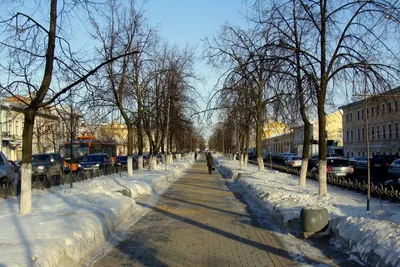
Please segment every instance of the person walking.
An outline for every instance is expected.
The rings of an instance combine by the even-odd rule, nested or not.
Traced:
[[[196,150],[194,156],[195,162],[197,162],[197,152]]]
[[[213,167],[213,158],[210,151],[207,155],[206,158],[208,168],[209,174],[211,174]]]

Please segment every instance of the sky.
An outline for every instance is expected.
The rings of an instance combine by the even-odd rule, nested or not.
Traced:
[[[197,88],[202,95],[206,100],[218,80],[219,75],[217,71],[212,69],[201,57],[204,47],[203,39],[217,34],[221,26],[227,23],[235,25],[245,25],[244,13],[246,15],[246,1],[242,0],[205,0],[201,1],[191,0],[149,0],[145,6],[146,14],[152,26],[158,25],[160,35],[171,44],[176,44],[183,48],[187,45],[195,47],[198,58],[195,65],[195,72],[199,75],[204,78],[205,83],[198,83]],[[207,104],[199,102],[201,107],[205,108]],[[218,118],[214,115],[213,122],[217,122]],[[208,130],[204,133],[207,136],[211,134]]]

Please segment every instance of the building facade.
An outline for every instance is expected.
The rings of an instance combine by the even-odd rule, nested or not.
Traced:
[[[400,87],[383,94],[367,98],[365,100],[357,101],[341,107],[343,111],[343,117],[344,151],[346,156],[367,156],[367,144],[366,139],[368,134],[370,152],[369,156],[378,155],[399,155],[400,151],[399,127],[400,119],[399,103],[400,97]]]
[[[290,152],[297,153],[301,154],[304,138],[304,125],[297,125],[290,128],[291,129],[286,128],[286,132],[280,134],[266,139],[264,141],[264,147],[266,151],[276,152],[281,153],[286,152]],[[326,130],[327,146],[333,146],[338,147],[343,146],[342,129],[342,115],[341,111],[337,111],[326,115]],[[310,148],[311,155],[318,154],[317,146],[318,142],[319,135],[318,120],[313,120],[310,129],[310,138],[311,144],[315,144]]]

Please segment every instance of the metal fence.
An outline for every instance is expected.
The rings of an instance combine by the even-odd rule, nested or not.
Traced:
[[[53,176],[49,179],[45,177],[37,177],[32,180],[32,189],[44,190],[45,188],[49,188],[54,186],[58,186],[71,183],[71,179],[73,183],[74,183],[86,180],[93,179],[100,176],[113,174],[118,173],[122,176],[122,172],[127,171],[127,166],[120,166],[116,165],[110,168],[101,169],[97,169],[86,171],[72,172],[68,174],[64,174],[60,176]],[[8,186],[4,184],[0,189],[0,198],[6,198],[11,196],[15,196],[20,194],[20,189],[21,185],[19,180],[17,184],[9,185]],[[137,165],[134,164],[133,169],[137,169]]]
[[[350,177],[336,177],[328,174],[327,177],[328,184],[331,184],[343,188],[366,194],[368,189],[368,183],[364,181],[360,181],[353,179]],[[379,182],[371,182],[370,185],[371,195],[384,199],[390,200],[396,202],[400,202],[400,191],[396,189],[392,186],[386,186]],[[287,173],[295,174],[300,176],[300,169],[282,165],[272,164],[272,169],[275,169]],[[309,172],[307,174],[307,178],[318,180],[318,174]],[[267,167],[271,167],[269,163],[264,165]],[[255,164],[257,163],[252,161],[251,163]]]

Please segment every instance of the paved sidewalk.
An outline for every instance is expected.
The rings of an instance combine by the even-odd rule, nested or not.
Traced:
[[[105,256],[94,264],[94,266],[290,266],[294,265],[288,254],[283,248],[274,233],[259,227],[252,216],[246,211],[246,205],[236,198],[234,194],[225,187],[226,180],[216,170],[210,176],[207,172],[206,162],[203,160],[195,163],[185,176],[173,184],[158,201],[155,207],[132,227],[126,239]],[[142,206],[151,208],[147,203],[148,196],[137,199],[137,204]]]

